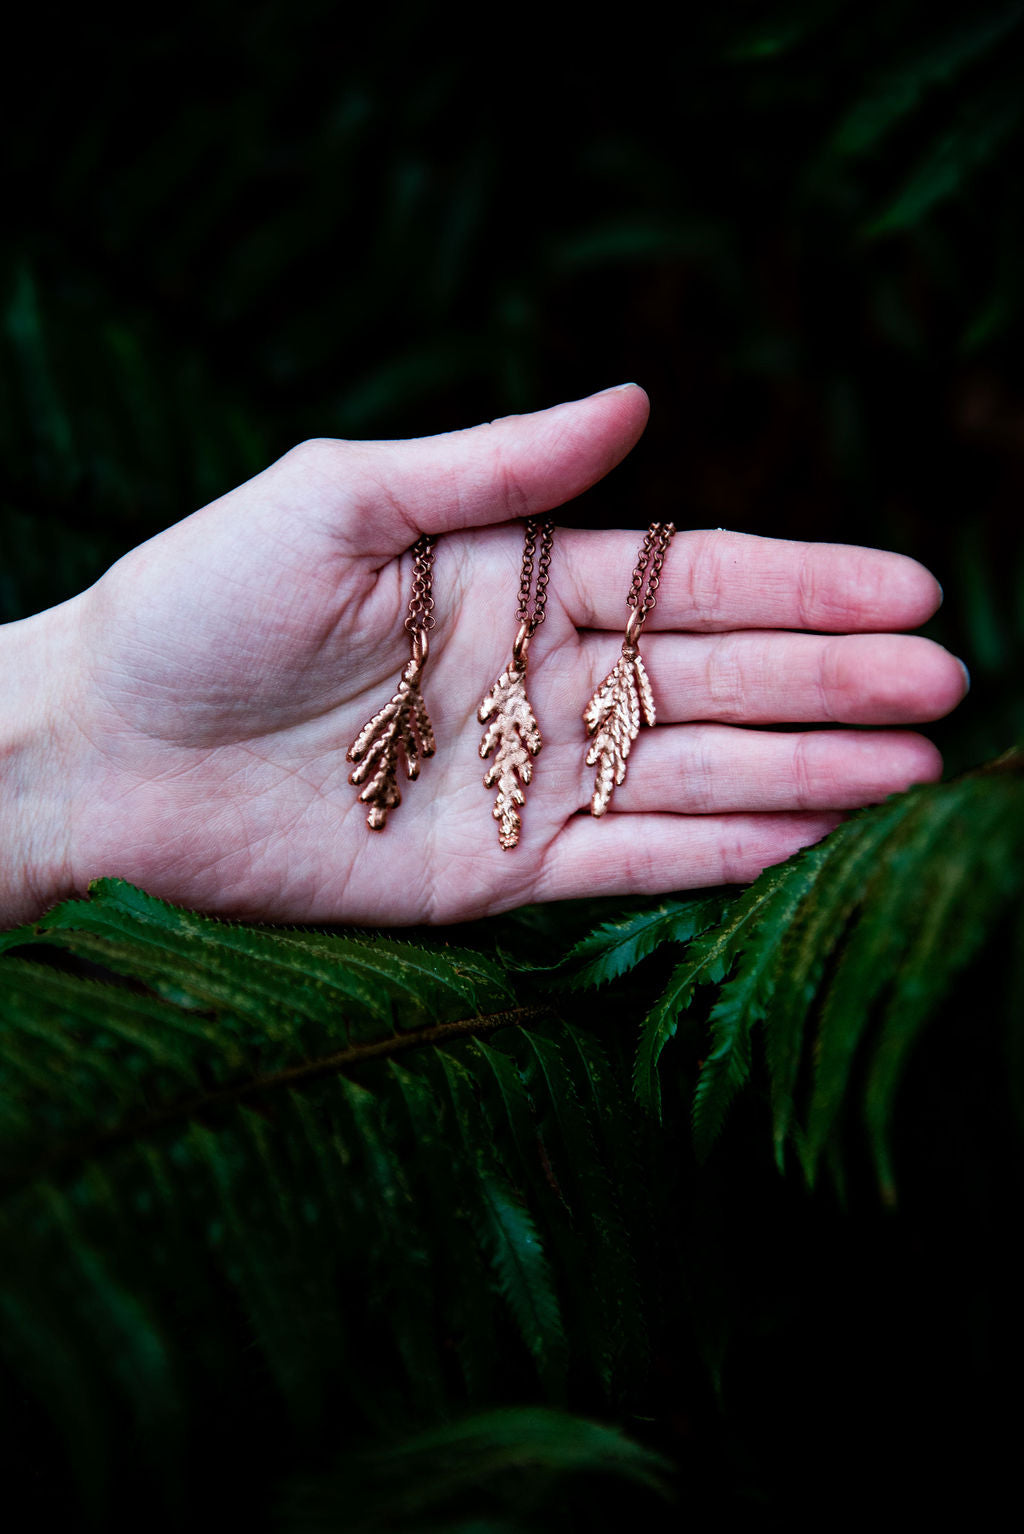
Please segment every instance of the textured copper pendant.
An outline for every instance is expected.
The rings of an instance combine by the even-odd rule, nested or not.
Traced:
[[[522,624],[514,644],[511,665],[500,676],[478,710],[478,721],[488,725],[479,748],[481,758],[486,760],[494,752],[494,760],[482,779],[486,788],[498,787],[492,814],[498,823],[500,845],[506,850],[517,846],[521,829],[519,810],[526,802],[523,790],[532,778],[532,760],[542,748],[542,735],[525,690],[527,627]]]
[[[518,611],[520,625],[512,649],[511,662],[483,700],[478,711],[478,722],[488,725],[478,750],[482,759],[495,756],[483,779],[485,788],[497,788],[492,814],[498,823],[499,843],[503,849],[512,850],[518,843],[521,830],[520,810],[526,803],[524,788],[532,781],[533,759],[542,748],[542,736],[526,692],[527,651],[530,639],[544,618],[553,533],[551,521],[527,520]],[[541,539],[536,588],[531,601],[534,554],[538,532]]]
[[[367,825],[374,830],[384,829],[388,812],[402,802],[398,779],[400,764],[410,782],[418,777],[421,759],[435,755],[435,736],[419,685],[428,654],[428,629],[433,626],[432,571],[434,537],[426,534],[414,545],[414,584],[406,625],[412,639],[412,654],[401,675],[398,687],[392,699],[367,722],[349,749],[347,759],[356,764],[348,780],[361,789],[359,801],[368,806]]]
[[[628,758],[641,724],[652,726],[656,723],[656,712],[650,683],[639,652],[634,644],[625,643],[616,665],[594,693],[583,715],[588,735],[593,738],[586,757],[587,766],[598,766],[591,804],[591,813],[599,818],[607,810],[614,788],[624,782]]]
[[[420,691],[420,680],[428,649],[425,630],[417,630],[414,636],[412,657],[403,670],[397,691],[389,703],[368,721],[347,753],[348,760],[356,764],[348,780],[355,786],[364,785],[358,799],[368,806],[367,825],[375,830],[384,829],[388,812],[402,801],[397,777],[400,762],[404,763],[406,777],[411,781],[418,778],[421,758],[434,755],[436,747],[432,726]]]
[[[590,741],[585,764],[598,767],[590,809],[595,818],[605,815],[615,788],[625,780],[630,752],[642,724],[652,726],[657,722],[653,691],[637,645],[643,625],[655,602],[661,568],[675,528],[673,523],[652,523],[640,552],[627,603],[631,611],[620,656],[615,666],[596,690],[582,715]],[[646,578],[646,595],[640,600]]]

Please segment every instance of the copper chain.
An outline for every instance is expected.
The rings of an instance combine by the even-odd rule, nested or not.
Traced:
[[[530,518],[526,523],[517,616],[531,637],[544,620],[551,561],[554,528],[551,520]],[[639,611],[635,627],[638,634],[656,603],[661,573],[669,544],[675,532],[675,524],[655,522],[647,529],[633,574],[626,606]],[[409,631],[433,629],[432,568],[436,535],[424,534],[413,547],[414,581],[405,626]],[[537,555],[538,533],[540,537],[540,549]],[[534,587],[535,557],[537,579]]]
[[[660,581],[660,575],[669,544],[676,530],[673,522],[661,523],[655,522],[650,525],[639,553],[626,605],[639,612],[630,625],[637,638],[647,617],[656,604],[656,595]],[[646,592],[641,599],[646,579]]]
[[[413,547],[414,581],[405,626],[410,632],[431,630],[434,626],[432,588],[432,568],[436,535],[424,534]]]
[[[525,523],[525,538],[517,616],[521,625],[526,625],[526,637],[531,637],[544,620],[549,576],[554,527],[551,520],[530,518]],[[533,611],[531,617],[530,608],[534,569],[534,559],[538,533],[541,541],[537,565],[536,589],[533,593]]]

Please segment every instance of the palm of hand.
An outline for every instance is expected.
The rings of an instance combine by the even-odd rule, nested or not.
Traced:
[[[830,809],[882,794],[862,783],[833,794],[808,788],[806,772],[762,800],[743,789],[688,806],[675,767],[681,728],[651,732],[649,783],[618,791],[623,811],[599,823],[582,814],[592,788],[580,711],[618,654],[634,535],[559,535],[546,619],[532,643],[527,685],[544,736],[516,850],[500,850],[479,754],[478,704],[511,656],[522,541],[520,525],[472,526],[555,505],[596,478],[626,451],[642,426],[635,392],[604,403],[587,461],[561,421],[554,451],[571,461],[515,474],[491,444],[508,432],[535,433],[523,450],[537,453],[537,424],[558,411],[435,441],[461,451],[466,440],[488,432],[495,473],[470,496],[435,470],[425,478],[438,526],[455,524],[438,545],[435,573],[436,618],[422,687],[438,745],[381,833],[369,832],[345,753],[366,720],[390,699],[410,650],[404,623],[412,585],[407,551],[426,522],[415,496],[383,483],[382,456],[346,453],[347,477],[333,472],[340,446],[313,444],[126,557],[82,601],[88,663],[82,726],[93,747],[87,792],[90,830],[77,855],[86,877],[120,873],[158,894],[203,908],[268,919],[396,923],[467,918],[534,900],[581,893],[658,890],[746,877],[822,834],[835,819]],[[733,707],[718,703],[684,716],[671,701],[669,715],[752,722],[809,715],[778,708],[766,681]],[[934,752],[915,736],[893,744],[880,792],[934,772]],[[918,718],[945,711],[961,683],[933,667],[935,696]],[[684,639],[652,635],[667,691]],[[751,733],[720,727],[702,742],[703,753],[744,749],[727,738]],[[636,747],[636,774],[643,774],[644,738]],[[727,630],[728,614],[703,626]]]
[[[544,791],[527,792],[523,838],[513,856],[500,850],[479,754],[478,705],[508,659],[515,630],[521,529],[515,525],[452,536],[438,561],[438,612],[422,687],[438,746],[412,786],[398,768],[402,802],[380,834],[370,832],[345,753],[366,720],[389,700],[411,649],[404,623],[411,582],[409,558],[397,557],[381,570],[374,559],[340,553],[334,539],[315,532],[288,550],[279,527],[231,518],[222,531],[208,512],[130,556],[107,577],[97,678],[104,768],[97,794],[112,799],[106,857],[124,867],[125,804],[152,829],[129,876],[151,889],[173,886],[177,896],[208,908],[292,918],[344,909],[362,922],[444,920],[520,903],[536,896],[547,852],[568,818],[581,808],[583,741],[581,701],[590,681],[577,631],[555,594],[534,647],[527,684],[542,718],[545,748],[535,767]],[[191,885],[180,884],[186,861]]]

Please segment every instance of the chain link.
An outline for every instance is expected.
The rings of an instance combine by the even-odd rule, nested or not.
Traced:
[[[552,521],[529,518],[525,525],[525,538],[517,614],[521,625],[526,625],[526,637],[531,637],[544,620],[548,586],[554,527]],[[538,532],[540,536],[540,551],[537,560],[537,574],[536,587],[533,593],[533,612],[531,617],[530,609],[534,570],[534,561]]]
[[[411,633],[417,630],[428,631],[434,627],[432,588],[432,568],[436,535],[424,534],[413,547],[414,580],[405,627]]]
[[[656,604],[656,595],[660,582],[660,575],[670,542],[676,530],[673,522],[663,523],[655,522],[650,525],[644,539],[633,575],[627,605],[635,611],[639,608],[635,620],[629,625],[637,638],[647,617]],[[646,594],[643,592],[646,580]]]

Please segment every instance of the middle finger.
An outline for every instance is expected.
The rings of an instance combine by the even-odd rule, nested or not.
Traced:
[[[918,636],[881,634],[826,636],[791,633],[746,631],[719,635],[645,634],[640,647],[652,684],[659,724],[697,720],[735,723],[820,722],[879,725],[920,723],[942,717],[961,701],[967,686],[961,663],[939,645]],[[581,638],[591,690],[579,700],[580,712],[590,695],[615,664],[621,645],[609,636],[590,633]]]

